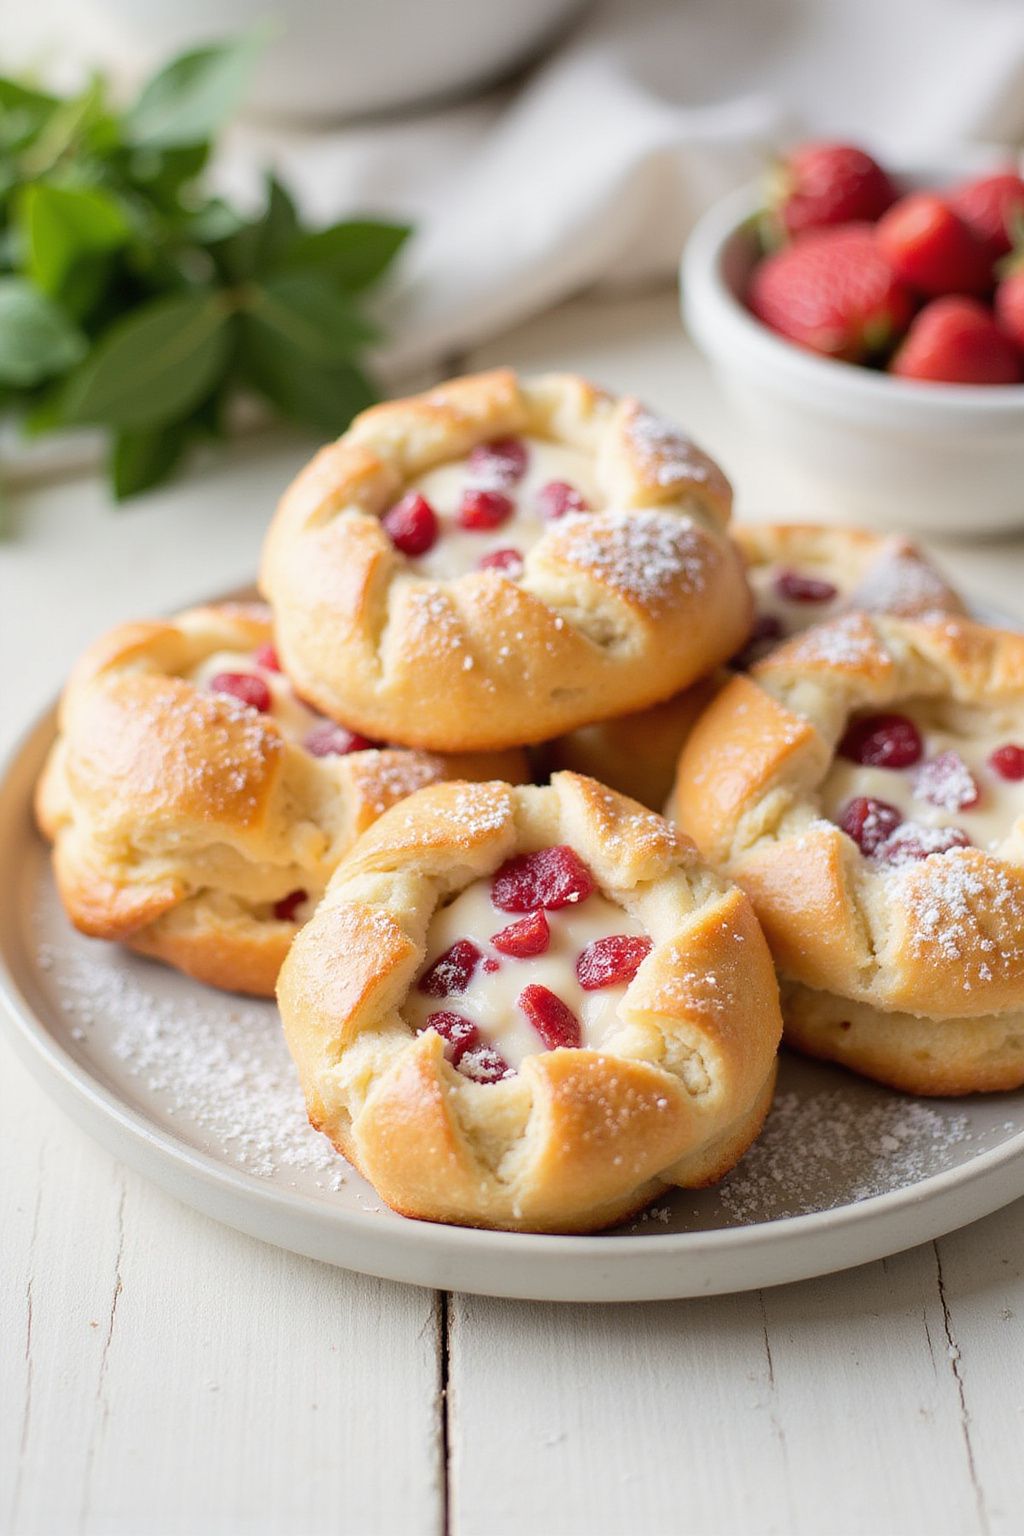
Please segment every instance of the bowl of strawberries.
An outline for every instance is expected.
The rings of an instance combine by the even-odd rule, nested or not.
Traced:
[[[709,210],[690,238],[681,264],[685,322],[733,401],[761,436],[766,434],[799,483],[844,515],[885,525],[944,533],[974,533],[1024,527],[1024,177],[1014,165],[894,173],[857,145],[818,143],[799,146],[775,167],[766,185],[734,194]]]

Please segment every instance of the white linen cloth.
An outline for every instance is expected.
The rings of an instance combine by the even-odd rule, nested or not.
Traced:
[[[358,210],[410,218],[418,229],[380,306],[391,339],[377,361],[386,380],[444,359],[589,285],[668,278],[695,217],[717,196],[760,172],[771,149],[806,134],[849,137],[905,161],[939,162],[972,140],[1016,144],[1024,138],[1024,3],[1020,0],[607,0],[587,10],[558,46],[514,87],[428,113],[316,133],[239,129],[233,138],[224,172],[243,187],[258,162],[275,161],[310,215],[325,222]]]

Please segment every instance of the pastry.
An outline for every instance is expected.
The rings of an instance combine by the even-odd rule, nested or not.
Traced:
[[[281,971],[278,995],[286,1036],[303,1085],[310,1117],[395,1210],[422,1219],[518,1230],[589,1231],[625,1217],[671,1185],[703,1186],[731,1168],[757,1133],[770,1103],[781,1024],[771,958],[746,896],[708,870],[689,842],[659,817],[587,778],[563,772],[546,787],[448,783],[422,790],[378,820],[341,862],[316,913],[298,937]]]
[[[914,617],[943,612],[963,613],[963,602],[921,550],[903,537],[811,524],[737,524],[730,530],[744,557],[757,608],[752,629],[733,665],[746,667],[785,638],[825,619],[855,608]],[[694,722],[726,675],[723,671],[655,707],[577,729],[549,743],[545,760],[551,769],[567,768],[590,775],[660,811],[670,794],[679,754]]]
[[[363,412],[338,442],[323,449],[285,494],[265,544],[260,585],[272,606],[282,659],[303,693],[326,714],[370,735],[434,750],[490,749],[545,739],[575,726],[663,701],[733,653],[749,631],[750,600],[739,557],[726,535],[732,492],[718,467],[677,430],[631,399],[616,399],[570,374],[523,380],[509,369],[450,382],[420,396]]]
[[[398,750],[383,750],[312,711],[279,669],[267,610],[260,605],[226,604],[189,610],[170,621],[121,625],[99,640],[75,667],[61,703],[58,735],[37,790],[38,824],[54,844],[54,865],[63,902],[75,926],[87,934],[127,943],[208,983],[231,990],[272,996],[277,971],[298,926],[315,904],[340,856],[377,815],[405,794],[443,777],[523,777],[527,769],[522,754],[510,752],[465,758],[444,758]]]
[[[807,631],[728,683],[697,722],[682,752],[671,809],[704,853],[749,892],[771,945],[781,976],[786,1039],[799,1048],[913,1093],[950,1095],[1024,1085],[1024,636],[952,618],[923,621],[853,613]]]

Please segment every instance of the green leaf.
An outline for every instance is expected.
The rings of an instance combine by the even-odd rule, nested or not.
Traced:
[[[69,383],[63,418],[69,423],[99,422],[125,431],[160,426],[187,415],[213,387],[226,367],[231,351],[231,315],[222,295],[205,291],[158,299],[120,319],[102,336],[96,348]]]
[[[288,193],[273,175],[268,175],[266,206],[260,218],[242,223],[213,253],[227,279],[236,283],[244,282],[273,267],[287,248],[294,243],[299,227],[296,209]]]
[[[35,137],[59,105],[59,99],[9,78],[0,78],[0,148],[13,153],[24,149]]]
[[[411,234],[411,226],[364,220],[343,222],[304,236],[295,242],[285,255],[283,264],[290,268],[314,268],[351,293],[366,288],[380,278]]]
[[[270,345],[276,343],[321,366],[330,367],[346,358],[361,345],[372,339],[375,333],[344,295],[336,291],[327,278],[313,272],[293,272],[271,277],[247,291],[244,313],[246,326],[265,334]]]
[[[131,226],[117,199],[101,188],[73,188],[38,182],[25,187],[18,208],[23,262],[31,279],[42,292],[61,301],[74,315],[85,314],[98,297],[106,267],[106,256],[124,244],[131,235]]]
[[[21,278],[0,278],[0,382],[20,387],[31,386],[68,370],[81,360],[87,349],[86,339],[53,302]]]
[[[327,436],[337,436],[349,423],[354,415],[374,402],[377,396],[372,384],[354,364],[343,362],[327,367],[316,364],[278,341],[271,332],[246,324],[243,328],[242,362],[246,379],[284,415]]]
[[[180,460],[188,440],[188,425],[179,421],[163,427],[118,433],[112,443],[108,466],[111,486],[118,502],[151,488],[169,477]]]
[[[196,145],[212,138],[238,106],[249,83],[256,60],[266,44],[265,30],[255,29],[234,40],[182,53],[151,78],[123,120],[124,134],[134,146],[175,147]]]

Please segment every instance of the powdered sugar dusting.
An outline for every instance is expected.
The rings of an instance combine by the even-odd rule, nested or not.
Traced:
[[[637,406],[627,421],[626,436],[645,478],[665,487],[686,481],[705,483],[710,479],[709,462],[700,449],[675,425],[642,406]]]
[[[939,572],[916,552],[903,550],[885,554],[872,564],[846,598],[846,606],[873,612],[920,618],[951,612],[958,612],[960,605]]]
[[[699,531],[691,518],[662,510],[648,509],[634,512],[610,511],[594,515],[572,513],[561,520],[553,540],[556,551],[579,567],[586,569],[622,595],[647,607],[656,606],[702,590],[713,548]]]
[[[805,631],[784,645],[776,655],[781,655],[786,663],[798,666],[804,665],[859,669],[879,651],[878,643],[873,632],[864,619],[856,614],[850,614]],[[776,660],[774,655],[769,664]]]
[[[970,851],[954,850],[905,876],[906,884],[901,896],[906,901],[911,920],[910,943],[916,956],[957,963],[961,968],[963,989],[991,981],[993,977],[1019,975],[1024,964],[1024,902],[1019,883],[991,859],[982,866]]]

